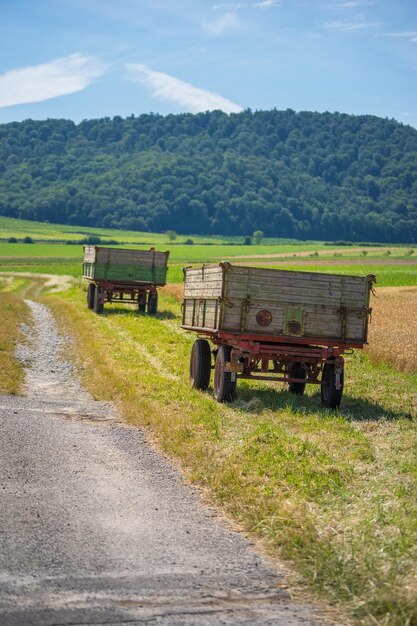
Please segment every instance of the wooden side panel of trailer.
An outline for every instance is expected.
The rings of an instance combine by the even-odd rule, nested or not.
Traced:
[[[95,246],[84,246],[83,277],[95,280],[105,280],[111,282],[144,283],[153,283],[157,285],[162,285],[166,284],[168,253],[150,250],[137,250],[110,248]]]
[[[214,267],[190,268],[185,269],[186,278],[184,286],[184,298],[199,298],[203,299],[210,298],[219,298],[222,296],[224,281],[224,272],[222,266],[218,266]]]
[[[231,266],[225,273],[225,313],[223,318],[224,328],[231,330],[236,328],[237,317],[240,317],[240,331],[270,335],[280,334],[291,337],[329,337],[355,341],[366,341],[367,331],[370,284],[366,277],[346,276],[330,274],[265,269]],[[236,315],[239,301],[241,310],[240,316]],[[259,315],[260,311],[270,312],[263,315]]]
[[[372,283],[368,277],[345,276],[330,274],[252,268],[223,264],[213,268],[187,269],[185,273],[183,324],[190,327],[268,336],[281,336],[291,338],[317,338],[366,343],[369,312],[369,299]]]

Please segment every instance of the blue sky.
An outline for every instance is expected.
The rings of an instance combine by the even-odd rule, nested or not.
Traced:
[[[162,114],[220,109],[231,112],[247,109],[286,109],[370,114],[396,119],[417,128],[417,0],[153,0],[0,0],[0,122],[20,121],[24,119],[67,118],[77,121],[91,118],[135,115],[152,112]]]

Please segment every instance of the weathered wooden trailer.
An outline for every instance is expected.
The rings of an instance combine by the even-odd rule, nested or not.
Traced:
[[[158,303],[158,293],[157,288],[166,285],[167,265],[169,252],[156,251],[152,248],[148,250],[137,250],[88,245],[84,246],[83,277],[88,280],[87,291],[87,306],[99,314],[103,312],[105,302],[135,303],[140,311],[146,311],[150,314],[156,314]]]
[[[336,409],[341,403],[344,381],[344,354],[350,354],[354,348],[363,348],[367,342],[368,326],[371,310],[369,306],[371,290],[376,278],[371,274],[365,277],[248,267],[223,262],[219,264],[184,268],[184,294],[182,328],[197,332],[199,336],[192,348],[190,363],[190,378],[193,388],[204,389],[210,385],[211,369],[214,369],[214,396],[220,403],[235,399],[237,378],[249,378],[288,383],[290,392],[303,395],[306,383],[320,385],[322,405]],[[215,345],[211,350],[208,338]]]

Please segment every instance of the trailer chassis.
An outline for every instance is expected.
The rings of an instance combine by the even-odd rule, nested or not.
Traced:
[[[158,294],[157,287],[162,285],[151,283],[138,283],[112,282],[104,280],[89,280],[87,287],[87,306],[99,314],[103,313],[105,303],[120,302],[124,304],[135,304],[139,311],[145,312],[146,310],[150,314],[154,314],[157,312]]]
[[[320,385],[322,405],[334,409],[339,408],[343,392],[344,378],[344,355],[352,353],[353,348],[363,348],[364,342],[343,342],[317,338],[290,338],[281,336],[269,337],[220,331],[205,330],[183,326],[185,329],[198,331],[198,337],[193,346],[190,362],[190,377],[192,386],[201,389],[208,388],[211,370],[214,370],[214,396],[220,402],[232,401],[236,395],[237,378],[281,382],[288,384],[290,392],[300,396],[304,393],[306,384]],[[210,349],[209,339],[215,347]]]

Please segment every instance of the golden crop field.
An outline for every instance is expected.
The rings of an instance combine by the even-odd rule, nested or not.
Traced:
[[[372,300],[372,319],[369,329],[369,343],[368,354],[374,362],[384,362],[390,364],[400,371],[407,372],[417,371],[417,287],[385,287],[377,290],[377,294]]]

